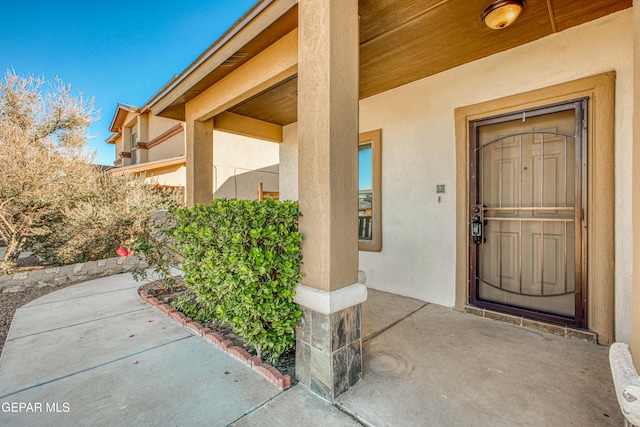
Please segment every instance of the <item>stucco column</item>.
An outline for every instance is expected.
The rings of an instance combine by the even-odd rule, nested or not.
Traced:
[[[633,238],[632,312],[630,344],[622,343],[614,343],[610,348],[609,356],[613,380],[619,404],[625,419],[625,426],[640,426],[640,377],[638,373],[640,369],[640,95],[640,0],[633,0],[634,29],[633,76],[634,81],[633,88],[634,95],[633,118],[632,177],[632,214]]]
[[[303,280],[297,291],[296,300],[302,307],[304,316],[298,329],[296,375],[302,384],[328,400],[332,400],[357,382],[361,376],[360,305],[366,298],[366,287],[357,284],[358,270],[357,200],[358,196],[358,157],[359,25],[357,0],[299,0],[298,68],[298,200],[303,216],[299,223],[303,237]]]
[[[188,206],[192,206],[197,203],[207,204],[211,203],[213,196],[213,169],[214,165],[213,150],[214,141],[213,136],[213,118],[206,121],[192,120],[187,120],[186,127],[186,152],[187,174],[187,196],[186,201]]]
[[[633,144],[632,167],[633,171],[632,188],[633,255],[633,281],[631,343],[631,350],[635,363],[636,369],[640,371],[640,0],[634,0],[633,4],[634,24],[634,100],[633,127]]]

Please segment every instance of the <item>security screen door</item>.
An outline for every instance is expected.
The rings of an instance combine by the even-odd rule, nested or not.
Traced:
[[[586,129],[587,99],[574,101],[470,122],[470,205],[469,209],[470,287],[470,303],[477,306],[580,327],[586,327],[585,248],[586,234],[585,225]]]

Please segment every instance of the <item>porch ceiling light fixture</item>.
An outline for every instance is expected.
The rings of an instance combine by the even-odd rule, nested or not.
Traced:
[[[498,0],[491,4],[482,12],[481,19],[486,26],[492,29],[503,29],[512,24],[518,17],[524,9],[524,0]]]

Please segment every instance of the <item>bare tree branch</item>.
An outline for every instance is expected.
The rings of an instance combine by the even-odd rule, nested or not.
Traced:
[[[87,148],[86,128],[98,117],[92,102],[73,95],[70,86],[66,86],[58,79],[54,85],[46,83],[45,78],[22,77],[9,70],[0,84],[0,172],[1,176],[0,195],[0,232],[13,253],[4,256],[9,259],[21,250],[26,238],[40,232],[47,223],[47,219],[66,206],[70,205],[75,197],[82,192],[82,184],[97,172],[90,162],[94,156]]]

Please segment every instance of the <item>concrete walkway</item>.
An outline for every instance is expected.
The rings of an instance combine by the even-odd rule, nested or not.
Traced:
[[[616,398],[608,360],[608,347],[536,331],[493,320],[455,311],[449,308],[387,293],[371,290],[362,311],[363,357],[363,378],[356,386],[338,398],[338,405],[367,425],[388,426],[622,426],[624,421]]]
[[[232,358],[142,301],[137,294],[138,283],[127,273],[86,282],[48,294],[17,310],[0,361],[0,425],[23,426],[180,426],[273,425],[342,426],[359,425],[352,418],[298,386],[282,392],[256,372]]]
[[[136,293],[139,286],[128,273],[78,284],[44,296],[17,311],[0,362],[0,425],[23,426],[161,426],[350,426],[362,424],[373,426],[618,426],[624,423],[615,396],[607,359],[608,347],[529,330],[396,295],[370,290],[362,315],[364,378],[333,406],[296,385],[283,393],[261,376],[143,302]]]

